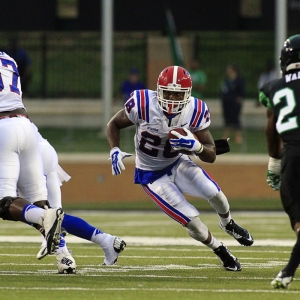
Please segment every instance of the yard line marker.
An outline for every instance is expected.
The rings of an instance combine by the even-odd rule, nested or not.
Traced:
[[[160,246],[165,245],[170,246],[174,245],[185,246],[204,246],[203,244],[191,238],[179,238],[157,237],[141,237],[123,236],[122,238],[126,241],[127,245],[136,246]],[[284,240],[272,239],[264,239],[260,240],[255,240],[253,246],[276,246],[291,247],[295,245],[295,240],[289,239]],[[41,236],[0,236],[0,242],[5,242],[28,243],[41,243]],[[90,243],[92,242],[70,235],[66,238],[68,243]],[[241,246],[236,240],[232,239],[221,239],[225,246]]]
[[[16,287],[18,286],[12,287],[0,286],[0,290],[39,290],[62,291],[67,290],[82,291],[161,291],[192,292],[199,292],[222,293],[269,293],[276,294],[280,293],[287,294],[300,294],[300,291],[290,290],[286,291],[286,290],[258,289],[201,289],[179,288],[102,288],[104,287],[98,288],[94,288],[72,287],[59,287],[61,288],[56,287],[52,288],[46,287]],[[69,276],[71,275],[66,275]]]

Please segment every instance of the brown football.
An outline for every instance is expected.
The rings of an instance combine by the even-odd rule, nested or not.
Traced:
[[[183,128],[179,127],[180,128],[175,128],[169,131],[168,135],[169,139],[178,139],[178,137],[171,133],[171,131],[175,131],[184,136],[186,136],[187,135]],[[193,155],[193,152],[184,150],[179,150],[181,151],[177,151],[183,154],[189,155]],[[198,140],[197,136],[194,134],[193,134],[195,138],[196,139]]]

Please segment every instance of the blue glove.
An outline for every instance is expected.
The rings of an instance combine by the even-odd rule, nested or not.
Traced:
[[[109,160],[111,160],[112,166],[112,175],[117,175],[121,174],[121,169],[125,171],[125,167],[122,161],[125,157],[129,157],[133,155],[125,152],[123,152],[117,147],[113,147],[110,152],[110,156]]]
[[[178,151],[183,150],[189,151],[192,152],[200,153],[202,152],[204,147],[194,136],[188,129],[184,128],[183,127],[184,130],[187,134],[187,136],[184,136],[179,133],[175,131],[171,131],[172,134],[178,137],[178,139],[170,139],[169,141],[173,149]]]
[[[281,181],[281,176],[276,174],[269,170],[268,169],[266,176],[267,182],[270,187],[275,191],[278,191],[280,187]]]

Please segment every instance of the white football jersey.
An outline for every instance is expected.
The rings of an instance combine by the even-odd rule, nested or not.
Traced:
[[[210,124],[210,112],[205,102],[196,98],[192,97],[190,102],[184,111],[170,119],[166,117],[159,105],[156,91],[147,90],[136,90],[124,105],[127,116],[136,126],[136,133],[134,139],[136,155],[136,168],[143,170],[156,171],[161,170],[169,166],[177,160],[182,155],[173,150],[169,142],[168,135],[169,131],[177,127],[181,127],[188,128],[192,133],[207,128]]]
[[[25,108],[22,101],[22,94],[19,74],[17,66],[16,61],[4,52],[0,52],[0,112],[5,111],[11,111],[20,108]]]

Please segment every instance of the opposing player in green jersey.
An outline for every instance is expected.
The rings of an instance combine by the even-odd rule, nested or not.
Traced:
[[[265,132],[266,136],[269,158],[267,177],[267,181],[273,190],[280,190],[280,194],[283,207],[289,217],[291,225],[297,236],[297,239],[292,251],[288,264],[284,267],[272,281],[271,284],[274,288],[288,288],[293,279],[300,262],[300,160],[300,126],[299,122],[300,118],[300,34],[289,37],[284,43],[280,57],[280,64],[282,75],[281,79],[276,79],[264,85],[260,90],[259,98],[261,103],[267,107],[267,123]]]

